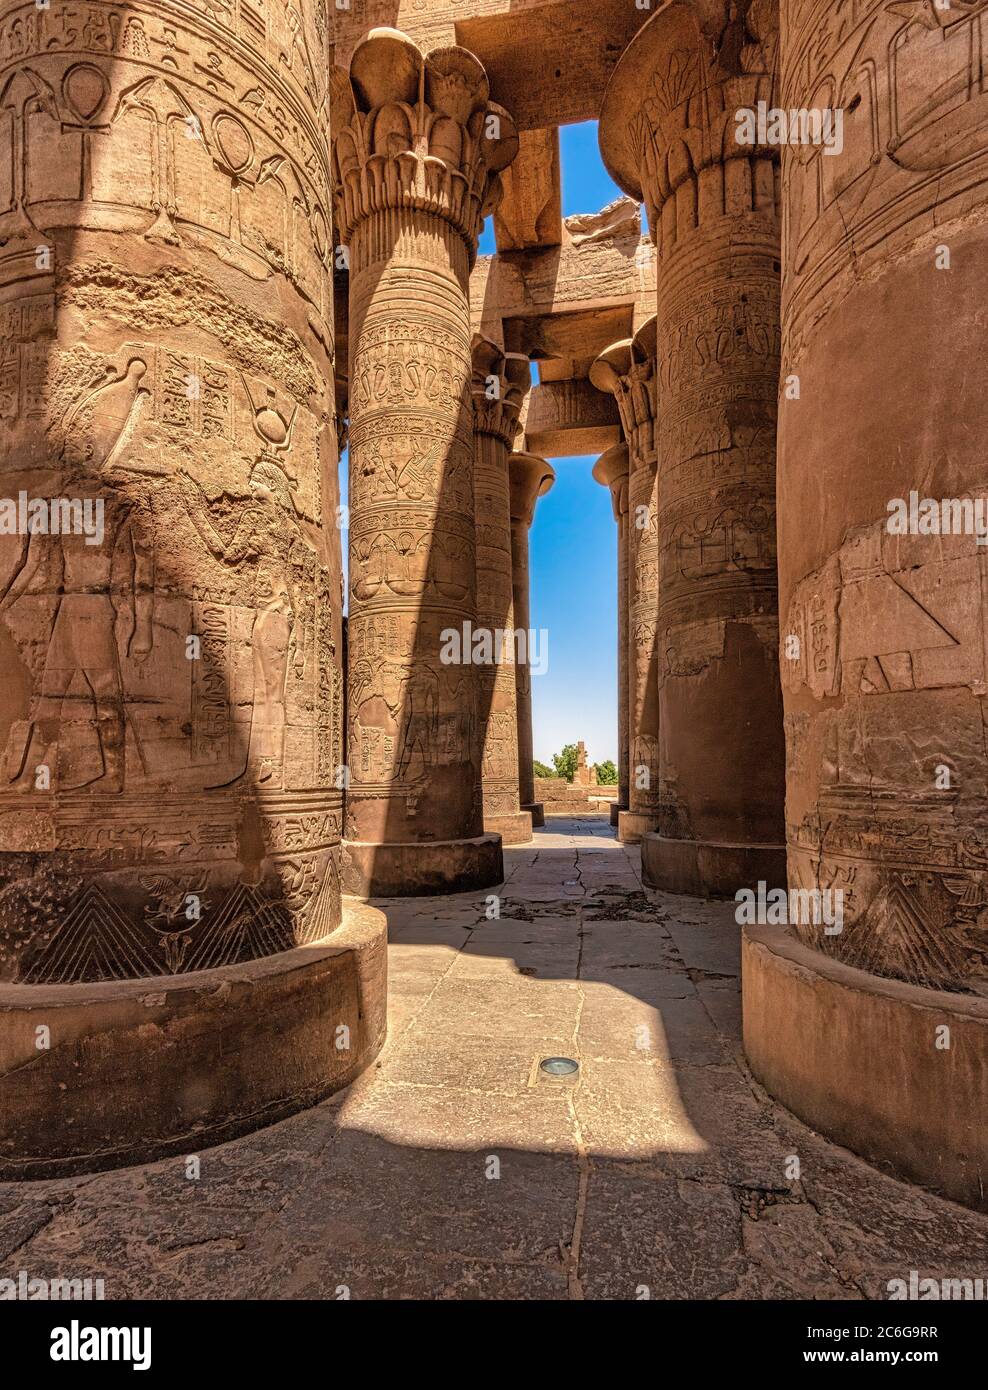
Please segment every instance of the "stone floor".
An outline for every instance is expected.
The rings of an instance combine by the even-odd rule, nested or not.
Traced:
[[[551,820],[531,846],[511,851],[497,919],[487,920],[484,895],[386,903],[391,938],[390,1037],[378,1064],[343,1096],[244,1140],[202,1152],[199,1180],[187,1179],[185,1160],[58,1182],[0,1186],[0,1276],[103,1277],[106,1297],[393,1299],[883,1298],[890,1278],[988,1276],[988,1220],[893,1180],[816,1136],[769,1101],[746,1071],[739,1043],[738,948],[732,906],[641,891],[637,853],[618,846],[605,819]],[[537,1063],[551,1054],[580,1059],[579,1083],[545,1078]]]

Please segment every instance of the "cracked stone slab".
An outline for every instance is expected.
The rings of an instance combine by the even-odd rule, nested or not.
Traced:
[[[582,1052],[594,1058],[633,1061],[682,1061],[695,1066],[724,1064],[730,1060],[727,1041],[719,1034],[703,1004],[697,996],[664,996],[658,1008],[635,998],[633,985],[615,995],[612,989],[589,985],[580,1019],[579,1039]]]
[[[738,1207],[728,1187],[706,1186],[669,1177],[649,1178],[595,1162],[591,1170],[588,1188],[588,1210],[582,1238],[580,1283],[586,1298],[633,1300],[646,1296],[651,1299],[715,1299],[731,1290],[744,1268]]]
[[[305,1188],[284,1208],[270,1230],[271,1239],[310,1243],[321,1232],[327,1251],[332,1251],[334,1268],[339,1269],[344,1258],[373,1260],[394,1251],[418,1251],[424,1259],[456,1257],[513,1264],[541,1264],[571,1236],[578,1184],[577,1166],[571,1156],[534,1153],[486,1143],[476,1150],[411,1148],[362,1129],[343,1134]]]
[[[52,1207],[40,1202],[27,1202],[14,1204],[16,1199],[7,1198],[3,1205],[10,1203],[9,1209],[5,1210],[0,1209],[0,1261],[4,1261],[28,1242],[52,1220],[54,1213]]]

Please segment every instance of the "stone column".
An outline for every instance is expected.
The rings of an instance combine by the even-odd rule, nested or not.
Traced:
[[[658,603],[657,484],[655,436],[655,317],[644,322],[635,337],[611,345],[591,365],[590,378],[594,385],[615,395],[627,444],[628,470],[628,641],[627,714],[629,773],[627,811],[618,813],[618,838],[624,843],[638,843],[646,832],[657,827],[659,815],[659,723],[656,627]]]
[[[555,480],[555,471],[547,461],[534,455],[519,452],[511,454],[509,462],[513,598],[515,625],[527,633],[531,632],[529,565],[529,532],[538,498],[549,491]],[[533,762],[533,743],[530,663],[526,661],[516,667],[519,787],[521,809],[530,813],[534,827],[545,825],[543,805],[535,801]]]
[[[440,48],[425,57],[409,39],[393,30],[376,30],[354,50],[347,87],[339,92],[334,148],[337,183],[337,230],[349,256],[350,570],[348,705],[349,771],[344,872],[347,887],[357,894],[407,894],[460,890],[496,883],[502,875],[501,841],[483,833],[477,718],[477,670],[461,647],[476,616],[473,442],[468,278],[484,216],[497,202],[500,170],[512,159],[518,141],[508,115],[490,103],[487,78],[478,60],[463,48]]]
[[[656,14],[637,34],[614,71],[605,96],[600,124],[601,149],[608,169],[626,191],[645,199],[657,252],[657,360],[661,421],[658,437],[659,564],[658,663],[660,751],[659,830],[642,843],[646,882],[670,891],[728,895],[761,879],[773,886],[784,881],[783,823],[784,765],[779,669],[775,535],[775,434],[779,361],[779,224],[777,214],[778,147],[739,143],[737,111],[751,109],[752,140],[759,101],[772,105],[778,31],[771,4],[674,2]]]
[[[629,458],[627,445],[621,444],[613,447],[600,456],[592,472],[596,481],[609,488],[617,530],[617,602],[618,612],[617,635],[618,733],[618,801],[610,807],[611,824],[618,826],[620,812],[629,810],[629,755],[628,734],[629,712],[629,564],[628,495]]]
[[[0,1177],[32,1176],[134,1162],[224,1139],[304,1105],[351,1079],[381,1042],[384,1019],[383,935],[341,928],[340,864],[342,731],[341,610],[334,415],[326,32],[312,0],[258,11],[258,25],[230,6],[203,11],[171,0],[133,11],[92,0],[81,24],[68,7],[5,6],[0,82],[2,388],[0,513],[0,989]],[[336,1023],[349,1026],[349,1048],[333,1046]]]
[[[836,1],[782,3],[781,107],[835,110],[842,120],[839,142],[786,149],[783,160],[786,241],[779,441],[779,581],[787,753],[787,824],[789,889],[841,894],[842,930],[791,915],[789,927],[750,927],[745,950],[745,1041],[753,1066],[766,1085],[817,1129],[947,1196],[984,1208],[988,1145],[982,1118],[988,1055],[988,768],[984,734],[988,685],[988,548],[978,540],[988,486],[988,359],[984,346],[988,203],[984,57],[988,18],[984,4],[865,6],[852,15]]]
[[[474,337],[472,390],[474,406],[476,543],[477,549],[477,632],[471,649],[481,657],[477,665],[479,689],[478,723],[482,752],[483,825],[486,832],[500,834],[504,844],[520,844],[532,839],[532,812],[520,810],[519,789],[516,658],[527,658],[527,627],[524,649],[515,646],[509,468],[509,453],[518,429],[518,413],[531,380],[528,359],[518,354],[507,354],[480,335]]]

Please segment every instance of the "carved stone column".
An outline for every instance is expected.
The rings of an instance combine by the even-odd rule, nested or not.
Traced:
[[[459,890],[495,883],[502,875],[501,841],[482,834],[476,667],[452,649],[476,620],[472,410],[468,279],[483,219],[498,200],[499,172],[513,157],[518,141],[508,115],[490,103],[487,78],[477,58],[462,48],[441,48],[424,57],[412,41],[392,30],[375,30],[352,54],[349,85],[339,91],[334,150],[337,185],[337,231],[349,252],[350,578],[348,702],[349,772],[344,868],[346,885],[358,894],[406,894]]]
[[[777,581],[775,555],[775,436],[779,359],[779,226],[777,214],[778,147],[738,144],[736,111],[773,103],[777,36],[772,4],[671,3],[640,30],[619,62],[606,91],[599,128],[604,163],[626,192],[645,199],[657,251],[657,289],[659,573],[658,658],[660,773],[658,833],[642,842],[643,866],[649,884],[678,892],[724,895],[762,879],[773,885],[784,881],[783,833],[784,763],[778,660]]]
[[[538,499],[550,490],[555,480],[555,471],[547,461],[534,455],[519,452],[511,454],[509,462],[513,598],[515,625],[527,633],[531,632],[529,565],[529,531]],[[516,667],[519,786],[521,810],[531,813],[533,826],[538,827],[545,824],[543,805],[535,801],[533,762],[533,737],[530,663],[526,661]]]
[[[170,0],[129,10],[92,0],[82,19],[67,6],[5,5],[0,87],[0,321],[4,346],[0,406],[0,744],[0,1176],[34,1176],[135,1162],[215,1142],[299,1108],[352,1079],[380,1045],[384,1024],[383,930],[340,926],[342,707],[340,569],[336,506],[326,32],[314,2],[203,10]],[[347,1048],[334,1044],[337,1024],[349,1028]]]
[[[621,444],[613,447],[600,456],[593,470],[594,479],[609,489],[617,528],[617,600],[618,612],[617,635],[618,714],[618,800],[610,808],[611,824],[619,826],[619,813],[629,810],[629,752],[628,735],[629,713],[629,554],[628,497],[629,456],[627,445]]]
[[[956,1199],[984,1208],[988,1145],[982,1117],[988,1060],[988,765],[984,733],[988,687],[988,550],[975,533],[988,488],[988,359],[984,345],[988,210],[985,62],[988,10],[984,4],[847,6],[789,0],[782,4],[781,107],[834,109],[843,118],[839,142],[786,149],[782,163],[786,235],[779,443],[779,565],[782,667],[786,714],[789,889],[842,894],[843,929],[833,932],[811,919],[745,931],[745,1042],[752,1065],[765,1084],[816,1129]]]
[[[512,442],[517,435],[519,411],[530,382],[529,359],[517,354],[507,354],[483,337],[474,338],[472,391],[474,404],[476,545],[477,549],[477,624],[483,661],[477,665],[482,769],[483,819],[485,832],[500,834],[504,844],[520,844],[532,839],[532,813],[520,810],[519,793],[516,657],[527,659],[527,626],[524,648],[516,647],[513,593],[509,466],[508,461]]]
[[[624,843],[636,843],[659,823],[659,722],[656,635],[658,605],[657,482],[655,435],[655,317],[647,320],[634,337],[611,345],[591,365],[590,379],[598,389],[612,392],[616,398],[627,445],[628,470],[627,727],[628,753],[628,810],[618,814],[618,838]]]

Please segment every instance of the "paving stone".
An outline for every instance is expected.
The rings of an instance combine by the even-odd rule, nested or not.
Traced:
[[[514,1264],[558,1259],[560,1247],[571,1239],[580,1180],[574,1156],[531,1152],[486,1144],[475,1150],[411,1148],[365,1131],[349,1130],[335,1144],[306,1185],[280,1213],[271,1235],[311,1243],[321,1237],[336,1255],[371,1261],[391,1251],[418,1251],[430,1259],[454,1256]]]
[[[671,1178],[640,1178],[595,1162],[589,1178],[587,1214],[581,1243],[580,1282],[586,1297],[606,1299],[714,1299],[730,1290],[743,1271],[739,1210],[729,1188],[684,1182]]]
[[[199,1178],[186,1177],[186,1154],[156,1165],[50,1182],[0,1185],[0,1276],[104,1278],[108,1297],[371,1299],[635,1299],[644,1284],[651,1298],[793,1299],[886,1298],[890,1279],[988,1277],[988,1219],[895,1180],[816,1135],[766,1097],[742,1064],[734,906],[640,891],[635,852],[617,846],[608,824],[574,821],[537,834],[537,849],[510,850],[500,919],[484,918],[485,895],[384,902],[390,933],[389,1039],[377,1062],[346,1091],[291,1119],[199,1154]],[[551,1080],[537,1070],[546,1055],[574,1056],[581,1064],[575,1080]],[[786,1176],[792,1155],[800,1159],[801,1180]],[[581,1227],[578,1269],[571,1245]]]

